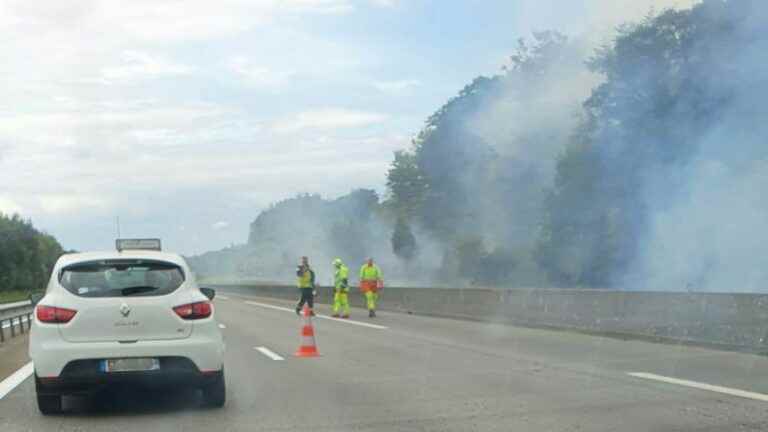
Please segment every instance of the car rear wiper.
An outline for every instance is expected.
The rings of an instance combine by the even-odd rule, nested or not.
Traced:
[[[159,287],[149,286],[130,286],[132,287],[127,287],[120,289],[122,296],[128,296],[148,292],[154,291],[160,289]]]

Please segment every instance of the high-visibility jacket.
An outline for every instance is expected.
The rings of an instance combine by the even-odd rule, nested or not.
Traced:
[[[383,275],[379,267],[375,265],[369,265],[366,263],[361,267],[360,272],[360,281],[379,281],[383,280]]]
[[[298,288],[315,288],[315,273],[311,268],[307,266],[306,268],[299,266],[297,270],[297,284]]]
[[[334,279],[335,289],[338,291],[348,291],[348,283],[349,271],[348,267],[342,264],[341,266],[337,268],[334,275]]]

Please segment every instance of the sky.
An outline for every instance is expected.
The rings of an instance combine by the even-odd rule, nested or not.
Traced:
[[[385,176],[393,151],[407,147],[427,117],[476,76],[497,74],[514,48],[516,40],[536,30],[555,29],[598,45],[610,40],[611,30],[620,23],[640,18],[654,8],[689,6],[693,0],[177,0],[87,0],[57,1],[0,0],[0,169],[0,213],[18,213],[57,238],[67,249],[100,250],[113,248],[119,218],[122,237],[161,237],[166,249],[190,255],[245,242],[249,224],[260,211],[276,201],[309,191],[332,199],[361,186],[384,193]]]

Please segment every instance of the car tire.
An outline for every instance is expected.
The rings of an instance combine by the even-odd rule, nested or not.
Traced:
[[[60,414],[62,411],[62,395],[43,395],[37,394],[37,402],[39,410],[43,415],[51,415]]]
[[[217,374],[213,381],[202,388],[203,398],[203,405],[207,407],[216,408],[224,407],[226,400],[226,386],[223,368],[222,371]]]
[[[62,412],[62,396],[55,394],[41,394],[41,387],[39,379],[36,374],[35,377],[36,397],[39,411],[44,415],[54,415]]]

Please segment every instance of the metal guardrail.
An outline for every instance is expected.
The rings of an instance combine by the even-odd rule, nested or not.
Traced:
[[[28,301],[19,302],[0,305],[0,344],[6,340],[6,329],[10,329],[9,336],[12,338],[19,334],[24,334],[26,324],[26,331],[30,331],[32,320],[32,304]]]

